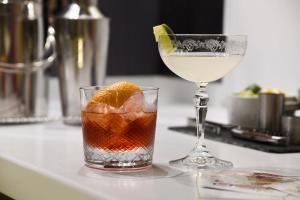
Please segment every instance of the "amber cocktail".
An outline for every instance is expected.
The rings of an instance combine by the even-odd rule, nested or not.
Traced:
[[[90,167],[99,169],[116,170],[129,170],[144,169],[152,165],[152,159],[156,124],[157,100],[158,88],[145,88],[133,87],[127,82],[119,82],[107,87],[86,87],[80,89],[81,93],[82,126],[83,134],[84,149],[86,164]]]

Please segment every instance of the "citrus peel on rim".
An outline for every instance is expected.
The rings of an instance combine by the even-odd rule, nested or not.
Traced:
[[[98,91],[96,93],[89,101],[86,107],[90,107],[98,103],[100,103],[108,105],[117,108],[121,107],[128,99],[131,96],[136,92],[141,92],[141,91],[140,87],[132,83],[125,81],[119,81],[121,82],[117,82]]]

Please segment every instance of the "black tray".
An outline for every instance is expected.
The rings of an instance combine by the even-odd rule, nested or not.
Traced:
[[[275,145],[264,143],[256,142],[248,140],[238,138],[233,136],[230,130],[221,129],[221,134],[215,134],[207,130],[206,130],[205,134],[205,138],[207,139],[239,146],[253,149],[266,152],[277,153],[293,153],[300,152],[300,145],[295,145],[289,144],[284,146],[282,145]],[[178,126],[174,127],[169,127],[170,130],[173,130],[182,133],[196,136],[196,128],[191,126]]]

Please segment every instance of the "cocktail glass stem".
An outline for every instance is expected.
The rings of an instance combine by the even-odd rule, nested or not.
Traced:
[[[207,104],[209,100],[208,94],[206,90],[207,83],[198,83],[194,98],[194,101],[196,113],[196,120],[197,136],[197,140],[195,148],[194,147],[193,151],[200,151],[207,152],[206,146],[204,140],[204,134],[205,122],[207,111]]]
[[[205,121],[207,112],[207,104],[209,99],[208,94],[206,90],[207,83],[203,82],[197,84],[197,88],[195,93],[194,100],[196,112],[196,117],[197,137],[197,141],[195,146],[189,154],[183,158],[175,160],[170,161],[170,165],[179,168],[190,170],[213,169],[217,169],[230,168],[234,165],[230,162],[219,159],[210,154],[207,149],[204,140]]]

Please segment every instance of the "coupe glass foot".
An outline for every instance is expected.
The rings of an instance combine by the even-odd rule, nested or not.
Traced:
[[[192,170],[211,169],[221,169],[232,168],[233,166],[233,164],[231,162],[223,160],[216,158],[208,153],[204,152],[200,155],[189,155],[183,158],[175,160],[170,161],[169,164],[174,167],[185,170]]]

